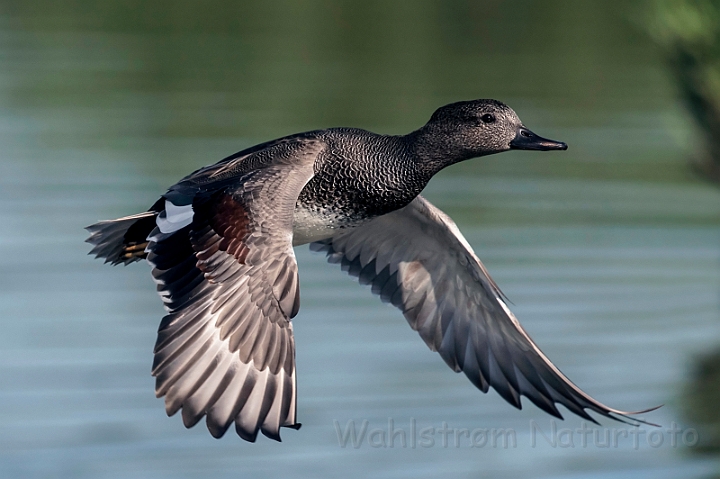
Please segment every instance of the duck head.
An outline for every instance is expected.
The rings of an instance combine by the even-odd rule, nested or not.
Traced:
[[[488,99],[452,103],[437,109],[426,125],[414,133],[417,154],[422,160],[440,168],[468,159],[498,153],[512,149],[537,150],[543,151],[552,150],[566,150],[568,146],[564,143],[540,137],[524,126],[514,111],[502,102]]]

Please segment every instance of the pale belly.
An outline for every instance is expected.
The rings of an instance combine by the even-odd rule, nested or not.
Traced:
[[[340,214],[308,209],[299,204],[295,207],[293,230],[293,246],[296,246],[328,238],[332,236],[341,229],[353,228],[365,222],[349,222],[347,217]]]

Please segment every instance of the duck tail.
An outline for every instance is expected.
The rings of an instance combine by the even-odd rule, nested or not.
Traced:
[[[128,264],[146,258],[147,254],[145,250],[148,243],[147,238],[156,225],[156,219],[158,212],[153,210],[113,220],[101,221],[85,228],[91,234],[86,241],[94,246],[88,254],[95,254],[95,258],[104,258],[106,263],[119,264]]]

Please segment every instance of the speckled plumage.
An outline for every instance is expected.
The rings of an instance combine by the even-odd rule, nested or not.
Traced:
[[[316,207],[339,211],[358,219],[366,219],[381,215],[406,205],[424,188],[431,176],[419,169],[412,158],[410,148],[403,136],[384,136],[357,129],[338,129],[325,130],[319,137],[329,146],[318,158],[315,165],[315,174],[302,191],[299,198],[299,203],[306,207]],[[382,171],[382,175],[375,174]]]
[[[315,161],[315,174],[303,189],[298,199],[297,210],[302,209],[319,218],[320,222],[332,228],[342,229],[355,227],[373,218],[405,206],[420,193],[432,176],[420,168],[414,160],[412,151],[405,137],[378,135],[364,130],[344,128],[334,128],[317,133],[317,137],[328,146]],[[296,228],[302,228],[302,223],[296,220]]]
[[[517,148],[541,150],[565,149],[567,145],[538,137],[524,127],[513,110],[496,100],[476,100],[448,105],[437,110],[425,126],[404,136],[388,136],[350,128],[335,128],[298,134],[254,146],[192,173],[171,187],[147,212],[89,226],[92,253],[116,265],[147,258],[167,312],[159,328],[152,373],[156,378],[156,395],[164,398],[169,416],[181,410],[184,424],[190,428],[204,416],[212,436],[221,437],[233,422],[240,437],[253,442],[259,433],[280,441],[279,427],[298,428],[294,342],[291,320],[299,311],[299,278],[292,246],[307,243],[371,287],[373,292],[402,310],[411,327],[457,372],[463,371],[481,391],[492,387],[517,408],[522,394],[548,413],[560,417],[556,402],[592,421],[585,408],[614,419],[631,421],[629,413],[606,407],[578,389],[542,354],[507,308],[498,289],[453,222],[418,194],[439,170],[460,161]]]

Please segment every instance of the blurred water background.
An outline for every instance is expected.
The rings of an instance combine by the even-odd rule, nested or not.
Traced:
[[[688,164],[697,141],[656,48],[637,24],[644,4],[619,1],[431,1],[311,2],[71,1],[0,1],[0,454],[0,476],[11,478],[437,477],[500,478],[708,477],[718,469],[716,460],[692,453],[693,438],[683,414],[682,399],[693,358],[720,342],[720,190],[694,175]],[[643,417],[662,426],[663,445],[653,448],[646,437],[655,429],[644,427],[636,446],[623,425],[602,419],[598,434],[620,431],[615,445],[582,444],[576,434],[573,447],[553,446],[539,434],[532,445],[532,422],[548,435],[554,422],[531,403],[518,412],[492,392],[484,396],[427,349],[398,313],[304,247],[298,248],[303,304],[295,323],[301,431],[284,430],[280,445],[261,436],[256,444],[244,443],[231,431],[219,442],[201,425],[186,431],[178,417],[167,419],[149,374],[156,329],[163,312],[146,265],[112,268],[86,256],[84,225],[145,210],[171,184],[189,171],[259,142],[299,131],[336,126],[354,126],[395,135],[422,126],[436,107],[453,101],[485,97],[503,99],[536,133],[569,143],[568,152],[512,152],[459,164],[437,175],[424,194],[454,218],[513,304],[513,310],[544,351],[578,385],[604,403],[629,411],[665,403],[664,407]],[[517,440],[508,447],[470,447],[468,438],[447,447],[384,448],[340,446],[334,422],[387,430],[388,419],[408,432],[412,420],[420,427],[514,430]],[[667,428],[674,424],[687,434],[673,446]],[[583,422],[570,414],[557,428],[582,428]]]

